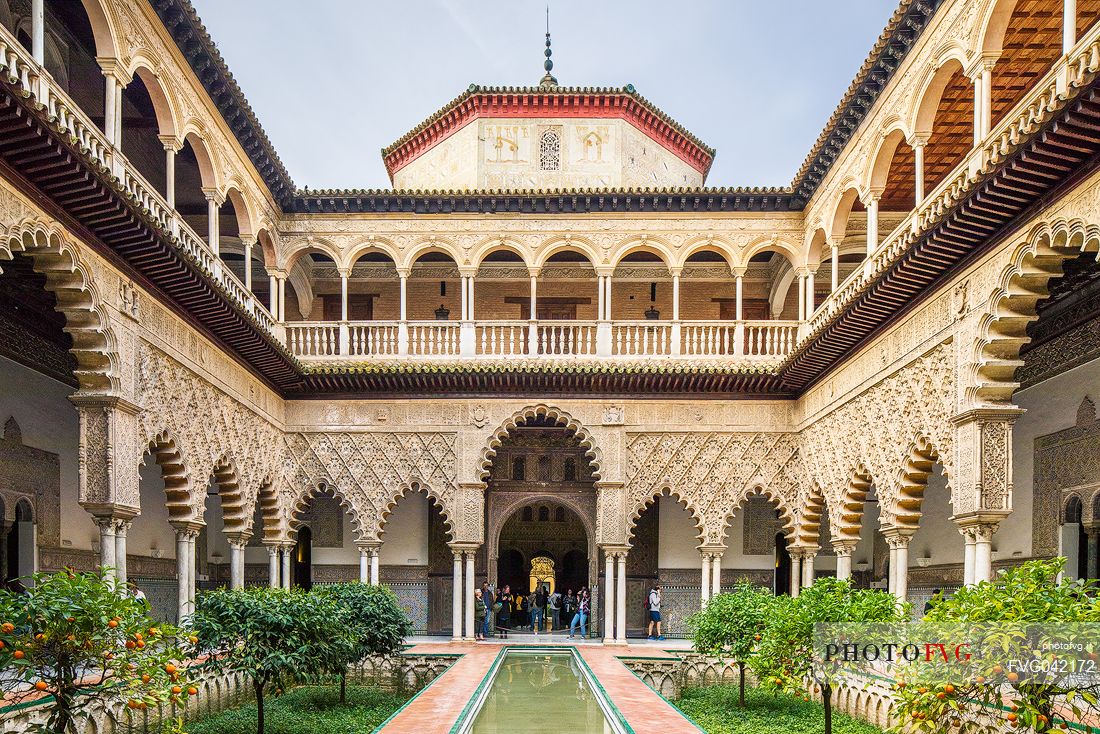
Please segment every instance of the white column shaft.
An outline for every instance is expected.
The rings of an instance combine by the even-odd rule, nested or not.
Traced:
[[[220,246],[218,228],[218,217],[219,208],[215,199],[211,196],[207,198],[208,204],[208,245],[216,256],[220,256]]]
[[[475,277],[471,275],[468,279],[468,299],[469,303],[467,311],[469,320],[475,320],[475,310],[474,306],[475,302]]]
[[[474,596],[475,584],[475,558],[474,551],[465,551],[465,615],[466,639],[473,639],[476,632],[474,625],[474,604],[475,600]]]
[[[116,121],[115,119],[117,107],[116,96],[118,92],[118,87],[115,77],[111,74],[104,74],[105,84],[104,121],[104,133],[107,138],[109,143],[114,144],[115,140]]]
[[[721,593],[721,556],[717,554],[712,556],[711,567],[711,573],[712,577],[711,582],[712,586],[710,594],[712,598]]]
[[[964,531],[964,585],[969,586],[974,584],[975,554],[975,543],[972,534]]]
[[[530,278],[530,291],[529,314],[529,319],[537,319],[537,277],[532,275]]]
[[[365,584],[370,582],[370,562],[368,550],[364,548],[359,550],[359,581]]]
[[[99,522],[100,536],[100,565],[109,569],[105,574],[114,579],[116,573],[115,568],[117,563],[116,554],[116,540],[115,529],[113,521],[107,520]]]
[[[914,146],[915,184],[915,206],[920,206],[924,199],[925,194],[924,155],[925,145],[922,143]]]
[[[190,533],[188,541],[188,557],[189,571],[188,575],[189,587],[188,609],[189,613],[193,613],[195,609],[195,605],[197,582],[197,533]]]
[[[907,596],[908,578],[908,543],[906,542],[898,546],[896,554],[897,572],[894,592],[899,601],[905,601]]]
[[[616,604],[617,609],[616,620],[616,640],[625,644],[626,638],[626,553],[621,553],[617,559]]]
[[[378,549],[374,549],[371,554],[370,561],[370,583],[377,586],[380,582],[379,553]]]
[[[249,242],[244,244],[244,284],[247,291],[252,292],[252,251],[253,245]]]
[[[269,275],[269,311],[275,319],[279,319],[278,306],[278,286],[276,277],[273,275]]]
[[[974,584],[992,580],[992,561],[991,534],[984,532],[977,532],[975,540]]]
[[[165,184],[166,200],[169,209],[175,210],[175,171],[176,151],[174,147],[170,146],[165,146],[166,166],[166,180]]]
[[[348,276],[345,274],[341,274],[341,321],[348,321]]]
[[[292,585],[291,580],[291,559],[292,547],[286,547],[281,550],[281,584],[283,589],[290,589]]]
[[[244,587],[244,544],[234,542],[230,544],[230,585],[232,589],[239,589]]]
[[[186,532],[177,532],[176,550],[178,595],[178,603],[177,607],[178,617],[177,621],[181,620],[188,614],[190,586],[189,576],[190,564],[188,558],[190,547]]]
[[[743,275],[736,275],[735,278],[736,296],[735,307],[735,319],[739,321],[743,320]]]
[[[672,305],[673,307],[672,320],[679,320],[680,316],[680,275],[672,275]]]
[[[128,575],[127,562],[127,536],[128,522],[121,522],[116,525],[115,546],[115,557],[116,577],[119,583],[123,585],[127,582]]]
[[[280,586],[279,579],[279,553],[278,548],[268,547],[269,559],[269,588],[277,588]]]
[[[802,574],[801,587],[808,588],[814,585],[814,568],[815,554],[808,554],[804,556],[802,563]]]
[[[831,246],[831,261],[830,290],[831,292],[836,291],[839,281],[839,264],[838,260],[839,256],[839,247],[835,244]]]
[[[463,564],[461,551],[453,551],[453,565],[452,604],[452,622],[453,628],[452,639],[457,641],[462,639],[462,620],[463,602],[462,598],[463,586]]]
[[[701,553],[701,600],[704,606],[710,598],[711,580],[711,561],[709,553]]]
[[[464,276],[460,276],[460,319],[464,321],[468,320],[468,284],[467,277],[463,275]]]
[[[1076,43],[1076,0],[1064,0],[1063,11],[1063,53],[1068,54],[1072,49]]]
[[[877,249],[878,243],[878,209],[879,203],[877,197],[872,197],[867,207],[867,230],[866,234],[867,254],[869,257]]]
[[[32,54],[34,61],[40,65],[44,65],[44,0],[32,0],[31,7],[32,39]]]
[[[897,549],[892,545],[889,546],[888,577],[888,593],[894,594],[897,586]]]
[[[400,279],[400,318],[402,321],[407,320],[407,276],[401,274]]]
[[[797,282],[798,306],[798,320],[802,321],[806,319],[806,278],[804,274],[799,274]]]
[[[807,273],[805,293],[806,301],[806,320],[811,317],[815,309],[815,296],[814,292],[815,286],[815,275],[812,271]]]
[[[605,313],[605,318],[610,321],[613,317],[612,304],[612,276],[608,274],[605,278],[605,285],[606,293],[604,301],[606,314]]]
[[[286,289],[286,276],[278,278],[278,321],[285,321]]]
[[[852,559],[851,550],[844,552],[836,552],[836,577],[840,580],[847,580],[851,578],[852,572]]]
[[[796,553],[791,555],[790,588],[790,596],[797,597],[800,589],[801,575],[801,556]]]
[[[602,601],[604,606],[604,642],[611,642],[615,640],[614,628],[615,612],[614,575],[615,577],[614,557],[609,553],[605,551],[605,593]]]

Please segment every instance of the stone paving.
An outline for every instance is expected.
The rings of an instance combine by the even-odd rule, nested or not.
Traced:
[[[436,638],[410,639],[414,646],[406,652],[418,654],[463,654],[461,658],[382,728],[383,734],[445,734],[450,731],[503,645],[575,646],[614,704],[637,734],[659,731],[663,734],[699,734],[700,730],[624,666],[618,658],[625,656],[663,656],[666,649],[688,648],[689,642],[673,640],[659,642],[639,640],[628,645],[604,645],[598,641],[575,642],[556,636],[513,635],[507,640],[492,640],[481,643],[440,641]]]

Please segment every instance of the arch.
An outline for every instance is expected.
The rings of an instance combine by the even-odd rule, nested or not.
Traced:
[[[41,221],[32,219],[14,225],[7,230],[0,242],[0,263],[13,257],[16,252],[31,257],[34,270],[46,276],[46,286],[56,297],[56,310],[65,315],[65,330],[73,339],[71,351],[78,363],[74,375],[82,392],[117,394],[120,388],[119,373],[120,365],[115,334],[96,286],[77,246],[66,239],[61,231]]]
[[[242,490],[240,476],[236,463],[227,455],[223,455],[214,464],[212,474],[220,498],[223,521],[223,532],[228,533],[247,533],[251,518],[247,511]]]
[[[274,479],[269,476],[260,481],[256,495],[251,506],[252,510],[247,513],[249,525],[248,530],[253,538],[258,531],[264,544],[274,544],[287,539],[283,521],[283,509],[278,495],[274,487]],[[255,509],[258,504],[261,523],[261,528],[254,527]]]
[[[162,430],[147,440],[144,454],[151,454],[162,473],[167,508],[170,522],[192,521],[201,516],[196,513],[195,500],[189,469],[180,448],[179,442],[170,430]]]
[[[100,58],[118,58],[122,55],[116,40],[117,36],[110,14],[104,6],[103,0],[81,0],[90,25],[95,43],[95,55]]]
[[[1061,524],[1074,523],[1079,523],[1083,521],[1083,514],[1084,504],[1083,499],[1078,492],[1073,492],[1062,501],[1060,521]],[[1100,499],[1100,493],[1097,498]]]
[[[828,225],[828,239],[835,242],[842,242],[845,237],[848,220],[859,196],[859,192],[853,183],[844,190],[834,209],[831,219]]]
[[[832,542],[846,542],[854,544],[859,542],[860,538],[865,505],[874,480],[864,464],[859,464],[852,473],[837,505],[835,518],[831,517]]]
[[[528,249],[519,242],[510,238],[500,237],[484,241],[475,246],[470,255],[470,262],[476,267],[480,268],[486,257],[497,251],[506,251],[517,255],[530,272],[532,267],[529,255]]]
[[[132,77],[140,78],[152,103],[157,120],[158,134],[162,136],[176,136],[178,127],[177,120],[176,105],[160,81],[160,75],[154,68],[153,64],[142,56],[137,56],[132,60],[127,73]]]
[[[13,517],[16,522],[36,522],[35,511],[29,499],[25,497],[21,497],[15,504]]]
[[[675,260],[675,255],[672,248],[661,239],[650,237],[637,238],[620,243],[611,257],[611,267],[617,268],[625,258],[632,254],[641,252],[651,254],[659,258],[664,265],[671,270],[672,264]]]
[[[250,238],[254,235],[253,223],[255,219],[247,197],[235,183],[231,183],[225,193],[226,201],[231,203],[237,223],[239,237],[243,239]]]
[[[257,240],[265,267],[275,266],[277,258],[277,254],[275,240],[267,226],[260,228],[257,234]],[[254,247],[253,254],[254,259],[256,251]]]
[[[643,513],[654,504],[659,497],[669,497],[676,500],[678,504],[690,514],[698,531],[696,537],[701,543],[705,542],[705,520],[701,513],[693,504],[690,499],[666,483],[657,491],[635,504],[628,521],[627,538],[633,538],[637,522]]]
[[[334,497],[350,518],[355,542],[360,542],[368,539],[362,523],[363,518],[369,516],[369,513],[361,512],[345,493],[340,490],[336,485],[323,479],[306,486],[298,495],[291,504],[291,509],[288,519],[288,534],[291,539],[295,539],[302,522],[299,517],[305,510],[313,497],[320,493],[328,492]]]
[[[721,255],[728,265],[732,268],[736,258],[735,250],[724,240],[708,236],[688,242],[681,250],[679,258],[673,261],[672,267],[682,268],[686,266],[691,256],[701,252],[709,251]]]
[[[202,188],[218,189],[218,176],[211,152],[204,138],[197,129],[187,130],[183,137],[184,142],[190,145],[198,165]]]
[[[826,511],[826,499],[820,486],[816,481],[811,484],[810,492],[806,499],[798,519],[796,536],[798,545],[806,547],[819,547],[821,543],[820,535],[822,519]]]
[[[575,252],[585,256],[594,268],[601,262],[594,245],[582,238],[571,237],[551,240],[539,246],[534,258],[533,267],[541,270],[547,263],[550,257],[561,252]]]
[[[281,262],[269,264],[269,268],[273,265],[288,273],[297,265],[303,256],[314,253],[323,255],[338,263],[339,249],[327,240],[322,238],[314,238],[310,237],[290,244],[283,250]]]
[[[508,497],[499,508],[499,517],[494,528],[490,524],[491,537],[487,538],[489,554],[498,553],[500,546],[500,537],[507,522],[518,513],[522,513],[521,517],[526,521],[530,518],[526,511],[531,510],[530,521],[539,515],[533,510],[537,506],[553,505],[557,507],[563,507],[579,519],[585,531],[589,555],[596,551],[596,523],[570,495],[555,494],[550,492],[530,494],[525,492]],[[541,551],[537,554],[552,556],[548,551]]]
[[[1052,277],[1061,277],[1063,261],[1084,252],[1100,251],[1100,227],[1075,219],[1037,224],[1016,248],[1000,276],[997,287],[988,298],[978,325],[978,333],[970,357],[964,396],[970,407],[1008,404],[1018,385],[1015,379],[1015,370],[1022,365],[1020,349],[1031,340],[1026,331],[1028,324],[1038,318],[1037,304],[1048,295],[1047,286]]]
[[[808,238],[804,258],[809,265],[814,266],[818,266],[826,259],[831,259],[832,255],[831,250],[827,256],[825,251],[828,246],[828,238],[823,226],[819,226],[811,232]]]
[[[886,518],[894,527],[899,528],[916,530],[919,525],[923,500],[928,478],[939,458],[939,453],[928,438],[919,434],[910,444],[906,455],[897,486],[896,496],[892,499]]]
[[[908,136],[899,124],[883,133],[876,151],[872,158],[872,163],[866,173],[865,188],[872,190],[880,190],[886,187],[891,164],[899,146]]]
[[[912,110],[909,126],[915,135],[927,136],[932,134],[936,115],[945,89],[956,73],[964,73],[965,59],[953,54],[939,59],[927,75],[923,85],[919,87]]]
[[[778,510],[779,518],[782,522],[781,532],[789,539],[793,540],[796,536],[796,528],[794,514],[788,502],[782,495],[760,483],[754,485],[735,502],[729,513],[724,515],[721,523],[719,537],[724,538],[728,532],[732,520],[749,499],[755,496],[763,496],[775,504]]]
[[[345,257],[341,260],[337,260],[338,265],[345,269],[351,269],[362,256],[372,253],[378,253],[387,256],[396,266],[399,258],[399,249],[392,241],[372,235],[365,240],[357,243],[347,250]]]
[[[441,253],[450,257],[456,265],[465,264],[462,259],[458,248],[450,242],[433,237],[419,242],[409,249],[404,258],[398,265],[398,269],[410,269],[421,256],[430,253]]]
[[[775,236],[756,240],[743,248],[734,267],[747,267],[753,256],[768,251],[779,253],[795,268],[805,265],[802,253],[798,247]]]
[[[1002,52],[1004,38],[1018,0],[995,0],[988,7],[982,19],[976,47],[983,56],[999,56]]]
[[[452,543],[456,537],[455,518],[443,498],[428,485],[417,478],[402,484],[397,491],[390,495],[384,503],[378,516],[379,519],[375,534],[377,540],[384,532],[384,526],[401,499],[410,492],[414,493],[423,492],[429,500],[438,506],[448,535]]]
[[[551,420],[573,432],[592,464],[594,480],[599,481],[603,475],[603,469],[601,461],[601,453],[592,434],[578,421],[561,409],[540,403],[517,411],[507,418],[491,435],[481,452],[479,466],[479,477],[484,485],[489,475],[492,461],[505,438],[520,424],[539,417]]]

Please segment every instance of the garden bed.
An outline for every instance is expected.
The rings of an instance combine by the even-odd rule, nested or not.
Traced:
[[[680,699],[673,703],[708,734],[820,734],[824,729],[824,710],[820,704],[813,701],[807,702],[790,695],[769,693],[755,689],[746,690],[746,708],[738,708],[738,685],[716,685],[706,687],[685,689]],[[833,710],[833,734],[881,734],[881,729],[839,713]]]
[[[349,685],[347,689],[347,705],[339,705],[339,686],[299,686],[282,695],[265,697],[265,734],[361,734],[372,731],[407,701],[408,695],[383,691],[379,688]],[[186,734],[255,734],[257,727],[257,711],[254,703],[185,724]]]

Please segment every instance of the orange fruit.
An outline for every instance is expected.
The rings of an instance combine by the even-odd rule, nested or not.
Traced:
[[[171,688],[172,693],[177,695],[181,693],[182,692],[182,688],[180,686],[176,685]]]
[[[124,644],[126,648],[131,650],[135,648],[136,647],[136,643],[135,642],[131,640],[126,640],[128,641]]]
[[[144,640],[139,639],[136,644],[136,645],[139,649],[145,647],[145,643]]]
[[[4,622],[0,627],[0,632],[9,633],[13,632],[15,628],[14,624],[8,622]]]
[[[75,617],[70,616],[65,620],[69,623],[71,623],[75,622]]]
[[[35,683],[35,689],[39,691],[44,691],[48,688],[48,684],[44,681],[40,680]]]
[[[937,699],[943,700],[946,696],[946,693],[942,692],[936,694]]]
[[[108,627],[111,628],[116,628],[118,627],[118,623],[117,621],[112,619],[108,623]]]
[[[1014,722],[1018,720],[1018,715],[1015,713],[1010,713],[1006,715],[1006,719],[1010,722]]]
[[[175,672],[177,667],[170,663],[165,665],[165,669],[167,673],[171,674]]]
[[[151,678],[148,674],[143,674],[141,677],[141,682],[146,684],[150,682]]]
[[[1007,679],[1012,682],[1015,682],[1019,680],[1019,674],[1015,672],[1011,672],[1007,674]]]
[[[951,694],[953,693],[955,689],[953,685],[949,684],[944,687],[944,692],[947,694]]]
[[[5,645],[5,644],[1,639],[0,641],[0,650],[4,649]]]
[[[992,670],[994,674],[999,674],[1003,672],[1003,668],[999,665],[995,665]]]
[[[188,695],[196,695],[198,692],[197,688],[196,688],[192,686],[188,688]]]
[[[192,644],[198,644],[198,640],[199,641],[197,636],[190,636],[188,641]]]
[[[25,655],[24,651],[20,650],[16,650],[13,654],[13,657],[18,660],[24,659]]]
[[[986,680],[984,676],[977,676],[975,681],[979,684],[983,684]]]

